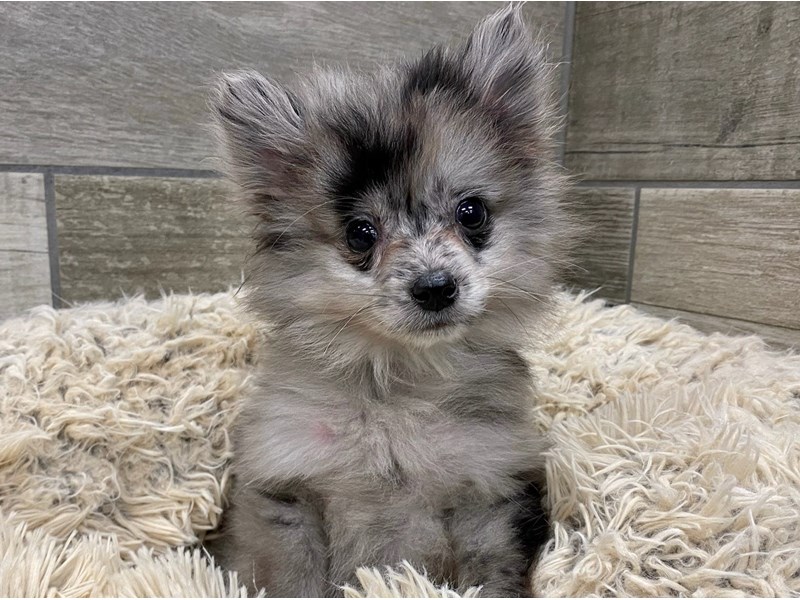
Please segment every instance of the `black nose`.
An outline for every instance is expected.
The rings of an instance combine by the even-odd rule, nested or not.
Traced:
[[[440,311],[454,303],[458,295],[458,287],[456,281],[450,273],[443,271],[437,271],[422,276],[416,280],[411,289],[411,295],[420,307],[429,311]]]

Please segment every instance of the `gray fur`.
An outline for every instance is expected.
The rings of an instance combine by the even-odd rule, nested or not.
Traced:
[[[235,431],[235,485],[219,555],[247,581],[275,596],[332,595],[337,585],[352,581],[356,567],[410,561],[437,579],[460,586],[484,585],[484,595],[525,595],[524,574],[531,557],[520,540],[520,500],[531,480],[541,481],[545,441],[531,425],[532,379],[516,350],[541,333],[561,258],[570,236],[560,203],[565,181],[551,160],[554,124],[546,50],[530,38],[517,7],[508,7],[483,21],[461,47],[435,50],[417,61],[387,67],[374,74],[320,71],[288,90],[251,71],[227,75],[211,100],[228,171],[257,220],[256,243],[247,283],[248,306],[269,325],[255,392],[245,404]],[[417,307],[407,291],[416,277],[434,269],[448,269],[459,282],[459,298],[453,306],[432,314]],[[491,222],[481,240],[469,238],[454,220],[456,204],[469,195],[482,198],[490,210]],[[348,221],[367,216],[379,227],[379,240],[368,257],[351,252],[344,240]]]

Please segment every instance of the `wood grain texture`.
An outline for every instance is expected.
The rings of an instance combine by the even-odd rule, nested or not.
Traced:
[[[62,297],[66,303],[118,298],[125,294],[143,292],[150,297],[158,296],[162,290],[205,292],[223,290],[240,282],[243,264],[251,248],[249,222],[241,213],[239,207],[228,202],[225,184],[219,180],[209,180],[129,177],[56,176],[55,183]]]
[[[46,253],[48,248],[43,176],[39,174],[9,173],[0,173],[0,249]]]
[[[732,336],[757,335],[773,347],[777,349],[800,349],[800,330],[784,328],[690,312],[647,305],[638,303],[633,303],[637,308],[656,316],[667,319],[674,319],[687,324],[704,333],[713,333],[718,332]]]
[[[466,34],[478,20],[500,7],[494,2],[385,2],[135,3],[68,3],[38,4],[6,3],[0,6],[0,83],[0,163],[92,165],[187,168],[214,168],[210,138],[203,125],[208,121],[206,105],[208,86],[222,70],[251,67],[287,81],[296,73],[308,71],[313,63],[367,66],[380,60],[416,55],[433,44]],[[524,9],[529,21],[552,39],[556,59],[560,58],[565,3],[529,3]]]
[[[567,283],[585,289],[601,288],[597,295],[615,301],[626,301],[630,246],[634,207],[635,191],[630,188],[577,188],[571,192],[569,205],[579,219],[584,231],[582,241],[573,253],[574,268],[570,270]]]
[[[590,179],[650,180],[744,180],[799,179],[800,169],[800,3],[663,2],[641,3],[578,3],[566,155],[568,167]]]
[[[0,320],[20,315],[28,309],[42,304],[51,305],[52,300],[49,275],[49,258],[46,253],[32,252],[21,252],[0,249]]]
[[[43,176],[38,174],[0,173],[0,319],[15,315],[28,308],[41,304],[50,304],[51,298],[46,215]]]
[[[766,324],[800,329],[800,190],[710,189],[644,189],[641,193],[638,230],[632,285],[632,300],[653,305]]]

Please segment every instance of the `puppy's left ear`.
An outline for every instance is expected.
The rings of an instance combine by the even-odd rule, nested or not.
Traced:
[[[534,40],[522,17],[520,4],[508,6],[483,20],[474,30],[462,48],[464,63],[484,106],[498,124],[507,126],[521,135],[545,135],[549,133],[545,126],[552,121],[553,93],[552,67],[548,60],[546,45]]]

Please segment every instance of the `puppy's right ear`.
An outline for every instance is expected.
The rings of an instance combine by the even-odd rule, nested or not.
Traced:
[[[290,189],[306,161],[303,125],[302,108],[289,91],[254,71],[240,71],[223,75],[211,96],[210,103],[213,112],[217,135],[225,161],[227,173],[242,189],[261,201],[282,195],[282,191]]]

